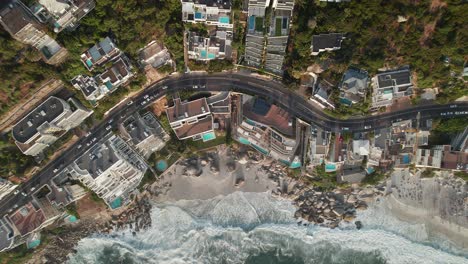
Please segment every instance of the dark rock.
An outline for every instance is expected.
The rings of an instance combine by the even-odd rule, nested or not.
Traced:
[[[359,231],[363,226],[361,221],[355,221],[355,222],[356,227]]]

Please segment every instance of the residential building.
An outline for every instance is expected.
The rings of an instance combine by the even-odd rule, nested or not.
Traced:
[[[368,156],[370,152],[370,141],[368,140],[361,139],[359,140],[353,140],[353,154],[363,157],[364,156]]]
[[[201,61],[207,61],[215,59],[226,59],[230,60],[232,57],[232,31],[220,28],[215,31],[210,31],[208,37],[204,37],[199,35],[195,32],[187,32],[188,46],[188,58]]]
[[[13,245],[14,237],[14,231],[9,221],[5,218],[4,219],[0,219],[0,252],[4,251],[8,249]]]
[[[96,102],[101,99],[108,93],[110,92],[110,89],[105,85],[99,85],[95,78],[85,75],[79,75],[77,76],[71,80],[71,82],[74,87],[82,92],[86,100],[90,101],[93,105],[96,105]]]
[[[372,107],[375,108],[384,107],[392,104],[394,99],[402,98],[403,97],[412,95],[413,86],[412,82],[411,73],[409,68],[410,67],[406,66],[395,70],[388,71],[377,74],[372,80],[373,91],[372,100]]]
[[[231,122],[231,96],[230,92],[222,92],[211,96],[207,98],[207,103],[213,116],[213,121],[214,129],[219,130],[225,131],[230,128]]]
[[[272,13],[271,17],[269,34],[267,36],[267,41],[265,63],[265,70],[282,75],[283,71],[283,63],[286,52],[288,41],[294,5],[294,0],[274,0],[272,7]]]
[[[424,167],[441,168],[443,156],[443,148],[442,146],[438,146],[432,149],[417,149],[416,153],[415,162],[416,166],[419,167]]]
[[[79,21],[92,10],[95,6],[95,0],[38,0],[30,9],[39,21],[43,23],[49,23],[53,26],[54,32],[58,33],[64,29],[74,29],[79,25]]]
[[[139,65],[143,68],[149,66],[156,69],[172,62],[170,54],[166,47],[155,40],[154,40],[149,43],[143,48],[139,50]]]
[[[297,168],[301,166],[301,162],[300,157],[297,153],[299,140],[293,118],[286,110],[282,109],[275,105],[270,104],[264,100],[259,98],[247,99],[243,106],[243,120],[238,126],[234,138],[242,144],[249,145],[258,151],[265,155],[270,156],[282,162],[292,168]]]
[[[341,44],[344,38],[343,34],[341,33],[330,33],[328,34],[324,34],[314,35],[312,39],[311,50],[311,55],[316,56],[314,55],[318,55],[321,52],[328,51],[332,51],[341,49]]]
[[[312,135],[310,139],[310,151],[309,149],[310,165],[314,166],[322,164],[325,160],[328,153],[331,133],[323,130],[322,129],[317,127],[312,129]]]
[[[132,67],[128,59],[125,55],[121,55],[112,61],[112,65],[99,75],[98,74],[95,78],[100,81],[100,83],[106,86],[106,88],[102,88],[103,91],[108,90],[108,94],[114,91],[119,87],[125,84],[134,76],[134,72],[132,71]]]
[[[248,6],[248,15],[247,32],[246,39],[245,54],[244,58],[246,65],[254,67],[259,68],[263,65],[264,57],[265,44],[266,40],[264,35],[265,35],[265,15],[266,10],[270,5],[270,0],[250,0]]]
[[[54,39],[47,35],[41,26],[32,15],[27,7],[22,4],[20,0],[11,0],[11,1],[0,4],[0,23],[9,34],[16,40],[25,44],[30,45],[39,50],[45,62],[49,64],[57,64],[62,62],[65,58],[67,54],[67,51],[57,43]]]
[[[151,154],[163,148],[170,137],[164,130],[154,115],[150,112],[147,112],[142,115],[138,113],[135,114],[126,119],[122,124],[120,128],[125,139],[127,139],[129,143],[131,143],[144,158],[148,158]]]
[[[231,0],[181,0],[182,4],[182,19],[184,22],[195,23],[204,23],[210,25],[220,26],[232,29],[233,26],[231,22]]]
[[[80,104],[78,100],[71,98],[66,101],[57,97],[51,96],[12,127],[12,135],[16,144],[22,152],[27,155],[36,156],[53,143],[64,134],[71,129],[79,125],[89,116],[93,113]]]
[[[368,73],[363,70],[353,68],[349,68],[345,73],[339,86],[340,90],[340,102],[344,104],[349,106],[356,103],[363,101],[366,97],[368,84]]]
[[[5,179],[1,178],[0,179],[0,200],[4,198],[7,195],[13,191],[16,187],[17,186],[13,184],[9,181]]]
[[[130,195],[136,188],[139,184],[147,169],[147,166],[142,158],[121,138],[112,134],[110,137],[94,145],[75,161],[68,169],[72,178],[80,181],[98,195],[112,209],[116,209],[129,201]]]
[[[102,65],[113,58],[121,54],[121,51],[117,47],[113,41],[108,37],[105,38],[98,43],[89,49],[81,55],[81,60],[87,69],[91,71],[97,66]]]
[[[329,108],[327,107],[334,109],[335,107],[334,103],[331,98],[333,88],[332,84],[322,79],[318,82],[314,91],[313,92],[313,96],[311,99],[320,105],[324,108]]]
[[[207,103],[207,98],[202,98],[187,102],[181,102],[180,98],[176,98],[174,101],[174,106],[166,108],[166,112],[169,122],[177,137],[181,140],[188,139],[208,141],[214,139],[215,137],[213,121],[213,117],[210,109]]]
[[[7,216],[7,217],[12,224],[12,227],[16,235],[24,237],[49,225],[53,223],[59,216],[56,211],[50,213],[50,215],[46,215],[46,213],[37,199],[33,199],[32,201],[21,207],[14,212]]]
[[[66,170],[59,172],[59,174],[52,179],[46,186],[49,190],[46,197],[50,204],[57,208],[61,208],[62,209],[69,204],[80,199],[85,196],[87,192],[84,188],[77,184],[71,184]]]

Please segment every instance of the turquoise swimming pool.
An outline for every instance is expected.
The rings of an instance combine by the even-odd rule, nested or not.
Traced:
[[[206,133],[202,135],[203,142],[209,141],[215,139],[216,137],[214,133],[215,132],[208,132],[210,133]]]
[[[122,206],[122,199],[119,197],[115,199],[110,205],[112,209],[114,209],[118,208]]]
[[[334,164],[326,164],[325,166],[325,170],[328,171],[332,171],[336,170],[336,165]]]
[[[40,245],[41,241],[39,240],[34,240],[32,241],[27,244],[27,248],[32,249],[30,248],[34,248]]]
[[[291,170],[292,169],[300,168],[301,166],[301,162],[293,161],[290,166]]]
[[[220,23],[223,23],[228,24],[229,22],[229,17],[220,17],[219,20]]]
[[[201,50],[200,53],[201,58],[207,58],[207,51],[205,50]]]
[[[87,66],[90,68],[94,65],[93,64],[90,59],[87,59],[86,62]]]
[[[246,145],[250,145],[251,144],[249,140],[245,138],[241,137],[239,137],[239,142]]]
[[[76,216],[72,215],[71,214],[68,218],[68,220],[72,223],[79,221],[78,220]]]
[[[168,166],[167,162],[164,160],[159,160],[156,165],[156,169],[161,172],[166,170]]]
[[[216,55],[212,53],[208,53],[208,59],[215,59],[216,57]]]

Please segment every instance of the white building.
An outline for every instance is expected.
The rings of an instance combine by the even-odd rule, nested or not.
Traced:
[[[392,104],[394,99],[402,98],[403,97],[412,95],[413,88],[411,74],[409,67],[405,66],[396,70],[389,71],[377,74],[372,80],[373,91],[372,102],[372,107],[377,108],[390,105]]]
[[[211,25],[219,26],[232,29],[233,25],[231,19],[231,0],[216,1],[208,0],[181,0],[182,4],[182,19],[184,22],[195,23],[205,23]]]
[[[142,158],[120,137],[114,135],[102,142],[97,143],[74,162],[69,168],[71,177],[80,181],[94,192],[101,198],[113,209],[117,208],[124,204],[128,200],[131,193],[137,188],[147,169],[147,166]]]
[[[13,191],[16,187],[17,186],[13,184],[9,181],[2,178],[0,178],[0,200],[4,198],[7,195]]]
[[[174,100],[174,106],[167,108],[166,112],[169,122],[175,133],[180,140],[189,139],[197,140],[202,139],[205,141],[211,140],[215,138],[213,121],[213,117],[210,109],[207,103],[207,98],[202,98],[187,102],[183,102],[178,98]]]
[[[13,127],[12,134],[16,144],[24,154],[34,156],[39,154],[69,130],[79,125],[89,116],[94,112],[83,107],[76,99],[71,98],[67,101],[53,96],[51,96],[22,119]]]

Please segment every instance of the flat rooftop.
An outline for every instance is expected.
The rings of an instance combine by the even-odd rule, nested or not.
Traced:
[[[52,96],[50,97],[21,120],[13,127],[12,132],[14,139],[20,143],[25,143],[37,133],[40,126],[47,122],[51,122],[64,112],[64,106],[61,100],[56,97]]]
[[[204,114],[209,114],[210,112],[207,102],[206,98],[202,98],[195,100],[187,102],[181,102],[179,98],[174,99],[174,106],[166,109],[166,111],[168,118],[171,123],[174,122],[197,116]]]
[[[143,116],[135,115],[128,119],[124,123],[124,127],[127,132],[130,136],[134,144],[138,144],[146,139],[152,135],[158,136],[162,138],[164,135],[164,131],[154,115],[150,112],[146,112]]]
[[[0,12],[1,21],[7,26],[6,30],[10,32],[10,33],[14,35],[26,26],[31,23],[35,24],[33,19],[26,11],[22,6],[15,1],[10,1],[11,5],[8,4],[8,1],[5,1],[2,5]]]
[[[216,6],[219,8],[226,9],[230,9],[231,7],[231,0],[182,0],[182,2],[185,2],[198,4],[205,5],[211,7]]]
[[[120,160],[115,153],[108,139],[105,142],[96,144],[79,158],[75,162],[79,169],[86,171],[90,174],[93,179],[95,179],[108,169],[115,163]]]
[[[315,52],[319,52],[320,49],[339,48],[341,47],[341,43],[343,38],[343,34],[339,33],[329,33],[331,34],[326,34],[314,35],[312,39],[312,51]]]
[[[208,115],[208,116],[202,119],[198,120],[198,122],[191,124],[185,124],[182,126],[174,130],[178,138],[185,138],[190,137],[206,132],[213,130],[213,119],[211,115]]]
[[[287,136],[294,136],[294,131],[293,126],[289,126],[292,122],[292,118],[290,114],[285,110],[274,105],[270,104],[263,99],[258,98],[255,100],[251,100],[244,104],[243,110],[244,116],[250,119],[265,125],[275,128],[279,132]]]
[[[410,80],[411,74],[409,68],[404,68],[393,71],[390,71],[378,74],[377,76],[378,80],[378,83],[380,88],[385,87],[389,87],[403,85],[410,85],[411,83],[411,78]]]

